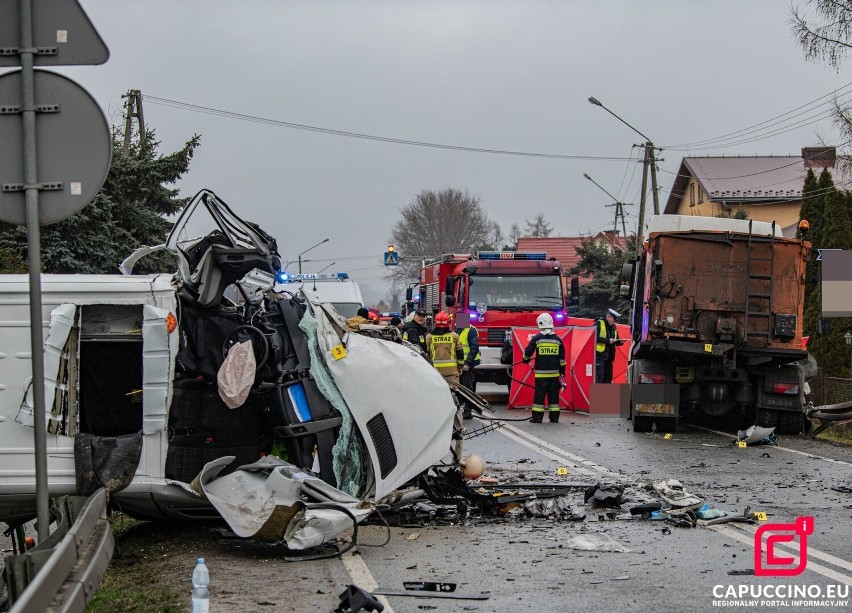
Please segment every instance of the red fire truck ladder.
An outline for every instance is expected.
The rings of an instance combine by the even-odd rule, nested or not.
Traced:
[[[750,333],[753,336],[765,337],[768,345],[772,340],[772,326],[771,318],[774,283],[774,263],[775,221],[771,227],[771,237],[753,235],[752,220],[749,220],[749,228],[746,263],[747,267],[744,332],[744,342],[748,342]],[[761,243],[768,244],[769,248],[769,257],[757,257],[753,252],[754,245]],[[755,268],[764,270],[755,273]],[[768,273],[765,269],[767,265],[762,263],[768,263]]]

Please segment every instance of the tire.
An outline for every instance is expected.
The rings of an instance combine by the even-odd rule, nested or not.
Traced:
[[[776,432],[780,434],[798,434],[802,432],[804,423],[803,422],[803,416],[801,413],[792,411],[779,411],[778,420],[778,425]]]

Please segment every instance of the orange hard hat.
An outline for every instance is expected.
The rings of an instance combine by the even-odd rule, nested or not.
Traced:
[[[434,318],[434,322],[436,326],[445,326],[443,327],[449,326],[450,320],[449,313],[441,311],[436,314]]]

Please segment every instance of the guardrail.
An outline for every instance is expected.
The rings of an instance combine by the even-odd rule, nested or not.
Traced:
[[[7,585],[11,606],[10,613],[22,613],[30,611],[81,612],[94,594],[113,554],[114,542],[110,526],[105,518],[107,492],[102,488],[89,497],[66,496],[53,500],[51,514],[58,526],[50,536],[27,553],[15,556],[6,556],[3,577]]]

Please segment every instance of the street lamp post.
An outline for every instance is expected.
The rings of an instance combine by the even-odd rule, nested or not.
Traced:
[[[642,252],[644,228],[644,222],[646,206],[646,198],[648,174],[649,168],[651,176],[654,207],[654,213],[659,215],[659,199],[657,186],[656,167],[656,161],[654,155],[654,146],[650,139],[633,126],[605,106],[597,99],[589,96],[588,101],[592,104],[602,108],[637,133],[646,141],[644,145],[645,153],[643,164],[643,174],[637,236],[636,253],[638,257]]]
[[[613,200],[614,204],[609,206],[616,206],[616,211],[614,220],[613,235],[613,240],[614,244],[617,236],[617,221],[619,216],[621,216],[623,233],[626,241],[627,236],[625,219],[623,207],[626,204],[619,201],[611,194],[587,174],[584,172],[583,176],[594,184],[605,193]]]
[[[317,274],[321,273],[325,270],[337,264],[335,263],[337,262],[333,262],[331,263],[319,270]]]
[[[303,273],[302,272],[302,258],[301,256],[315,248],[329,241],[329,238],[325,238],[325,239],[316,244],[309,248],[298,254],[298,260],[299,274]]]

